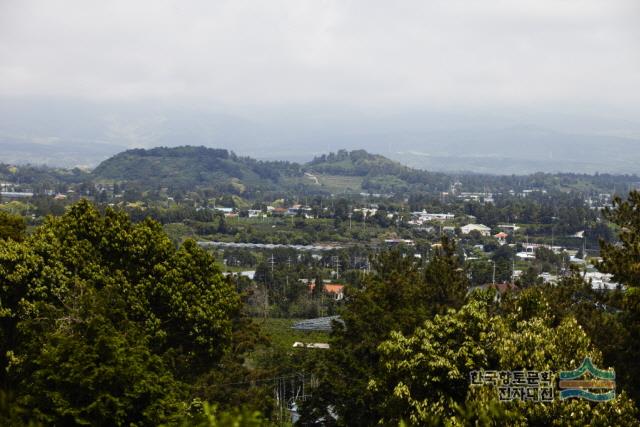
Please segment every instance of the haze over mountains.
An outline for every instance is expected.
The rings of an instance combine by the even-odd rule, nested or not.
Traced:
[[[564,115],[524,114],[432,111],[420,109],[391,112],[364,112],[356,109],[321,107],[292,109],[222,109],[198,106],[181,107],[147,103],[118,104],[55,100],[4,100],[0,104],[0,162],[94,167],[103,160],[128,148],[147,148],[160,146],[200,145],[228,149],[260,159],[308,161],[315,155],[339,149],[364,149],[381,154],[416,168],[440,171],[466,171],[500,174],[567,171],[637,173],[640,159],[640,125],[628,121]]]
[[[256,3],[229,1],[160,2],[115,0],[108,2],[26,0],[0,3],[0,161],[90,167],[125,149],[190,145],[223,148],[260,159],[286,159],[304,163],[319,154],[342,149],[364,149],[427,170],[504,174],[536,172],[640,172],[640,105],[639,4],[637,0],[484,2],[453,0],[441,2],[409,1],[391,9],[385,2],[276,0]]]

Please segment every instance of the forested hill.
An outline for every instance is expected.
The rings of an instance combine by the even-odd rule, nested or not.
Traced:
[[[241,157],[224,149],[216,149],[203,147],[184,146],[172,148],[134,149],[122,152],[102,162],[92,173],[96,179],[137,182],[146,186],[165,186],[188,189],[204,185],[219,185],[232,184],[262,188],[274,188],[279,186],[283,176],[302,176],[302,171],[300,165],[288,162],[265,162],[246,157]]]
[[[357,190],[367,189],[378,192],[394,192],[418,184],[425,186],[441,186],[445,188],[448,184],[448,178],[443,174],[434,174],[409,168],[382,156],[368,153],[364,150],[350,151],[343,150],[318,157],[306,164],[302,165],[285,161],[260,161],[247,157],[241,157],[227,150],[202,147],[185,146],[172,148],[132,149],[118,154],[104,161],[92,172],[95,179],[135,182],[147,188],[162,186],[174,188],[191,189],[202,186],[239,187],[249,190],[285,190],[304,187],[310,189],[323,185],[308,177],[318,175],[328,175],[338,177],[359,177],[357,188],[351,188]]]
[[[204,180],[232,177],[239,178],[256,178],[277,181],[283,176],[298,176],[304,171],[341,176],[366,176],[419,174],[423,173],[380,155],[368,153],[364,150],[348,151],[344,150],[319,156],[306,164],[302,165],[285,161],[260,161],[247,157],[240,157],[229,150],[190,146],[183,146],[171,148],[164,147],[149,149],[133,149],[122,152],[102,162],[93,172],[97,178],[139,181],[145,180],[186,179],[196,182]]]
[[[381,155],[371,154],[364,150],[356,150],[352,151],[340,150],[336,153],[332,153],[316,157],[306,165],[308,168],[320,173],[324,173],[338,175],[356,176],[379,175],[400,175],[407,172],[414,172],[416,171]]]
[[[226,192],[252,198],[259,192],[332,193],[367,192],[400,194],[421,191],[448,191],[454,181],[459,181],[467,191],[490,191],[506,192],[510,190],[520,191],[529,188],[566,191],[596,189],[600,191],[627,191],[631,184],[636,185],[640,180],[637,176],[554,174],[544,174],[501,176],[471,174],[451,175],[414,169],[380,155],[361,150],[350,151],[344,150],[315,157],[311,162],[301,164],[284,161],[263,161],[237,155],[229,150],[191,146],[169,148],[135,149],[122,152],[102,162],[90,175],[77,178],[132,183],[137,184],[140,190],[152,190],[164,187],[174,190],[189,191],[200,188],[212,188],[219,192]],[[63,177],[68,181],[82,171],[70,172]]]
[[[307,171],[332,175],[363,177],[362,187],[367,190],[381,192],[394,192],[403,191],[411,188],[415,190],[446,190],[451,183],[451,177],[443,173],[435,173],[411,168],[378,154],[371,154],[364,150],[345,151],[340,149],[338,152],[316,157],[304,166]]]

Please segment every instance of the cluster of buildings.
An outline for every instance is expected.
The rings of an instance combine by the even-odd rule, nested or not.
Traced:
[[[267,216],[276,217],[284,217],[301,216],[308,219],[315,218],[314,209],[310,206],[299,204],[295,204],[288,207],[282,207],[266,206],[265,210],[257,209],[240,210],[235,208],[219,206],[215,206],[211,209],[221,212],[228,217],[233,217],[238,216],[241,212],[245,212],[249,218],[254,218]],[[361,214],[363,218],[370,218],[374,216],[379,212],[379,208],[377,204],[371,204],[366,207],[354,208],[351,211],[350,216],[354,214]],[[444,220],[453,218],[454,214],[427,214],[427,219],[422,219],[420,223],[437,218]],[[386,215],[390,219],[397,215],[397,212],[387,212]],[[326,206],[323,211],[327,211]],[[431,215],[436,215],[432,219]],[[198,209],[207,209],[201,207]]]
[[[494,203],[494,194],[486,192],[462,192],[457,195],[458,199],[463,200],[461,201],[469,202],[473,201],[481,203]]]
[[[250,209],[246,210],[247,216],[250,218],[255,218],[267,216],[281,217],[288,216],[297,216],[301,215],[306,218],[313,218],[313,211],[311,207],[298,204],[296,204],[290,207],[281,207],[267,206],[266,210],[256,209]],[[235,217],[239,216],[239,210],[231,207],[215,206],[211,209],[223,213],[227,217]]]
[[[455,215],[450,213],[429,213],[425,210],[417,212],[411,212],[411,218],[408,222],[408,224],[416,226],[421,226],[428,222],[436,221],[441,222],[454,219]]]
[[[584,199],[585,204],[592,210],[603,210],[607,208],[613,208],[612,201],[612,196],[607,193],[601,193],[596,196],[591,196]]]

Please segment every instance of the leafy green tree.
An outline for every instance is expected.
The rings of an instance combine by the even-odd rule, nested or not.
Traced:
[[[343,322],[335,323],[331,338],[331,349],[326,353],[327,361],[320,364],[319,384],[312,394],[312,399],[305,404],[303,421],[310,422],[323,416],[326,421],[333,419],[328,410],[330,406],[339,416],[339,423],[353,426],[374,424],[382,415],[378,410],[385,395],[367,386],[370,379],[382,368],[378,346],[393,331],[410,333],[425,320],[450,307],[459,307],[463,302],[467,286],[465,277],[455,254],[455,246],[445,239],[442,247],[430,261],[425,269],[412,257],[406,256],[398,249],[381,253],[374,264],[375,274],[369,276],[362,282],[362,289],[346,288],[346,307],[341,313]]]
[[[492,273],[493,268],[492,264],[486,260],[482,259],[478,260],[474,260],[468,264],[467,270],[468,270],[470,277],[471,284],[475,286],[489,284],[487,283],[492,283],[493,271]]]
[[[601,240],[602,263],[598,266],[603,271],[613,274],[613,280],[630,287],[631,294],[635,294],[640,287],[640,191],[632,191],[626,201],[617,196],[613,201],[614,208],[606,211],[607,218],[619,227],[619,234],[620,244],[609,243]]]
[[[426,291],[432,313],[440,312],[450,307],[457,307],[461,305],[464,300],[469,285],[463,270],[461,260],[457,255],[456,246],[453,241],[447,238],[441,240],[440,247],[435,251],[435,255],[430,259],[424,270],[423,285]]]
[[[538,285],[542,283],[542,278],[539,278],[539,272],[537,268],[533,265],[529,265],[524,271],[522,275],[519,278],[519,284],[524,287],[530,287],[528,286]]]
[[[253,411],[246,408],[237,408],[233,410],[222,411],[215,405],[210,405],[205,402],[202,406],[202,412],[195,415],[189,415],[171,424],[186,427],[265,427],[274,425],[263,417],[258,411]]]
[[[48,217],[44,224],[22,242],[8,241],[0,247],[0,389],[13,391],[14,403],[28,412],[26,418],[47,424],[118,424],[156,425],[176,414],[187,411],[196,380],[225,361],[242,327],[239,297],[231,283],[223,278],[212,257],[190,240],[176,249],[159,224],[151,220],[133,224],[125,214],[108,208],[102,215],[86,200],[73,205],[62,217]]]
[[[324,290],[324,284],[321,272],[319,269],[315,271],[314,278],[314,286],[312,291],[312,295],[314,299],[317,299],[321,297]]]
[[[640,399],[640,366],[637,361],[637,356],[640,352],[640,192],[632,191],[626,201],[617,196],[613,201],[614,208],[606,211],[605,216],[619,228],[618,234],[619,243],[600,242],[602,261],[598,266],[599,270],[613,275],[612,279],[625,287],[624,293],[619,305],[621,311],[618,317],[626,332],[623,344],[613,350],[610,356],[615,360],[615,366],[619,369],[622,382],[632,396],[636,399]]]
[[[14,215],[0,210],[0,239],[11,239],[17,241],[21,241],[24,237],[26,229],[26,223],[24,218],[18,215]]]
[[[459,310],[453,309],[426,322],[409,335],[393,332],[391,338],[380,345],[382,370],[378,371],[382,375],[370,380],[368,389],[377,390],[386,396],[378,412],[384,417],[380,421],[384,424],[393,424],[404,418],[416,425],[459,425],[478,424],[482,419],[484,425],[549,425],[557,423],[576,425],[637,425],[638,412],[633,402],[623,392],[612,403],[599,405],[580,400],[564,401],[556,400],[547,404],[517,401],[498,403],[496,389],[484,386],[478,389],[469,386],[470,370],[521,370],[556,371],[575,367],[583,357],[589,356],[599,365],[602,361],[600,353],[592,347],[590,340],[574,318],[566,317],[556,324],[554,315],[550,314],[543,295],[533,290],[529,296],[538,299],[537,310],[529,313],[533,317],[523,318],[521,309],[500,315],[492,310],[490,293],[474,294],[469,302]],[[515,305],[520,306],[520,299]]]

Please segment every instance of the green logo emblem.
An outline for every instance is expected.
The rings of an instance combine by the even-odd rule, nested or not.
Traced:
[[[577,369],[570,371],[560,371],[559,375],[560,399],[579,398],[597,402],[609,401],[615,398],[616,392],[615,372],[613,369],[603,370],[596,368],[589,357],[586,357]]]

